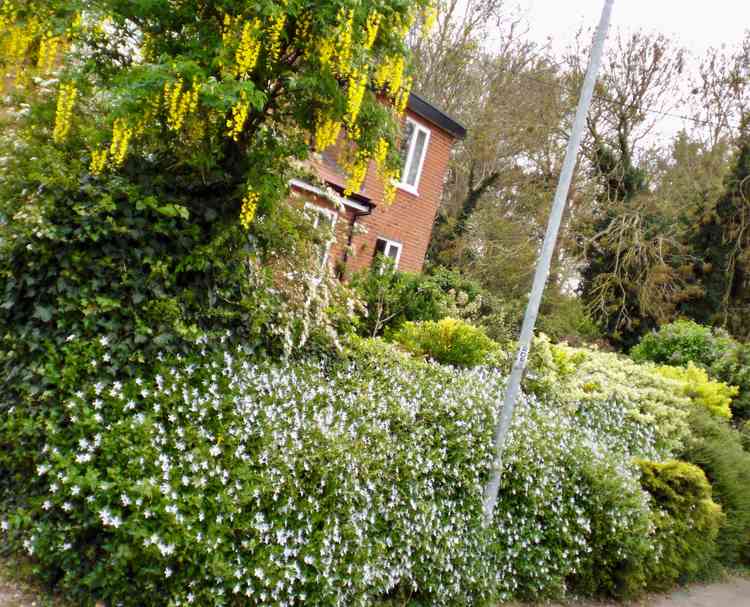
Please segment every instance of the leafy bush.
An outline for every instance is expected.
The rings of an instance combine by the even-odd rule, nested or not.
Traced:
[[[726,523],[722,526],[717,539],[721,561],[727,565],[750,564],[750,452],[743,449],[742,435],[727,423],[711,414],[707,410],[698,408],[692,411],[690,419],[692,434],[681,457],[701,467],[705,472],[712,485],[714,497],[721,505],[726,516]]]
[[[320,605],[370,604],[377,599],[412,596],[427,604],[474,604],[512,597],[560,597],[569,588],[620,595],[635,593],[646,584],[644,564],[654,549],[649,536],[651,514],[635,468],[596,415],[609,415],[603,407],[583,419],[560,410],[558,403],[521,398],[506,454],[503,484],[493,525],[482,529],[482,487],[491,460],[490,437],[495,408],[504,389],[504,376],[482,367],[462,370],[419,361],[378,340],[356,340],[344,359],[268,361],[227,345],[200,341],[189,356],[165,356],[149,372],[123,382],[106,375],[112,341],[81,344],[87,360],[100,361],[96,373],[40,422],[21,404],[0,421],[0,437],[7,442],[24,426],[45,436],[30,476],[1,491],[7,541],[32,553],[44,575],[82,602],[96,598],[125,605],[219,604],[234,596],[273,606],[305,599]],[[2,469],[13,470],[20,452],[6,452]]]
[[[668,588],[678,580],[684,582],[701,576],[714,562],[718,547],[715,541],[724,518],[721,507],[712,500],[711,487],[703,471],[692,464],[673,460],[662,463],[639,460],[638,464],[641,470],[641,484],[651,496],[656,526],[656,540],[658,547],[656,557],[650,564],[649,580],[652,587]]]
[[[476,366],[486,361],[486,356],[496,348],[494,342],[487,337],[482,330],[460,320],[450,318],[446,318],[439,321],[407,322],[393,336],[394,341],[398,342],[407,350],[416,355],[428,357],[440,363],[466,367]]]
[[[556,381],[549,386],[550,396],[581,419],[588,419],[620,446],[621,451],[644,458],[658,460],[678,452],[689,435],[688,415],[691,408],[691,400],[675,389],[674,382],[657,373],[653,365],[639,365],[624,356],[590,349],[556,345],[550,348],[561,353],[556,358],[565,361],[564,372],[552,371]],[[544,377],[548,372],[546,366],[537,372]]]
[[[360,324],[359,333],[364,336],[377,336],[390,333],[401,327],[405,322],[436,321],[449,316],[465,319],[476,318],[484,302],[479,286],[456,273],[442,268],[433,269],[433,274],[421,274],[397,271],[392,261],[380,256],[371,268],[357,273],[352,277],[351,284],[357,292],[365,305],[366,313]]]
[[[686,367],[660,366],[655,371],[665,377],[674,380],[679,383],[682,393],[697,405],[704,407],[716,416],[728,419],[732,416],[730,406],[732,399],[738,392],[738,388],[734,386],[728,386],[722,382],[710,380],[705,370],[696,366],[691,363]]]
[[[636,346],[629,352],[631,357],[638,362],[650,361],[657,363],[679,366],[685,366],[690,362],[709,368],[721,354],[722,349],[727,347],[732,340],[727,336],[717,334],[709,327],[704,326],[690,320],[679,320],[672,323],[662,326],[658,332],[646,334]]]
[[[601,331],[588,313],[587,309],[579,297],[558,294],[553,296],[548,296],[543,300],[538,321],[538,329],[550,337],[555,342],[566,342],[573,346],[596,342],[604,337]]]
[[[750,417],[750,345],[737,342],[724,332],[700,325],[692,321],[683,320],[662,326],[658,332],[645,335],[641,341],[631,352],[631,357],[635,360],[641,362],[647,361],[678,366],[686,366],[691,362],[705,369],[713,377],[731,386],[737,386],[739,391],[732,403],[732,411],[735,418],[746,419]]]

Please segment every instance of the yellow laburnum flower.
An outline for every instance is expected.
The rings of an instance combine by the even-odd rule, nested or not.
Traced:
[[[322,151],[328,148],[336,142],[342,126],[341,122],[328,118],[322,118],[317,122],[315,134],[315,142],[317,151]]]
[[[64,41],[61,37],[53,36],[49,32],[40,39],[37,66],[43,73],[48,73],[53,69],[58,56],[58,53],[64,45]]]
[[[392,169],[390,170],[383,171],[381,177],[383,181],[384,193],[383,199],[385,205],[390,205],[395,199],[397,191],[397,184],[401,176],[399,169]]]
[[[89,167],[91,174],[95,176],[101,174],[105,167],[108,159],[109,151],[107,148],[100,150],[93,150],[90,165]]]
[[[347,125],[353,125],[355,124],[360,111],[368,79],[366,71],[354,70],[349,79],[347,95],[347,113],[345,119]]]
[[[268,30],[267,36],[268,40],[268,56],[271,61],[276,61],[279,57],[281,45],[281,37],[286,21],[286,14],[282,13],[271,20],[271,24]]]
[[[228,120],[226,125],[229,130],[228,134],[234,141],[239,142],[239,138],[246,122],[249,110],[249,104],[245,92],[243,91],[240,97],[240,101],[232,107],[232,117]]]
[[[255,68],[261,48],[261,44],[257,36],[257,32],[261,29],[261,22],[256,18],[249,22],[245,22],[243,26],[239,45],[235,54],[236,66],[235,75],[239,78],[244,78]]]
[[[348,75],[351,69],[353,26],[353,10],[348,10],[341,8],[338,14],[338,21],[340,25],[340,30],[337,41],[336,50],[336,67],[339,74],[343,76]]]
[[[387,87],[391,94],[396,94],[401,88],[405,66],[405,59],[401,56],[387,56],[376,69],[373,81],[377,88],[382,89]]]
[[[376,144],[373,158],[375,160],[379,170],[380,170],[384,167],[388,152],[389,148],[389,142],[384,138],[382,137],[378,139]]]
[[[369,165],[369,158],[368,153],[364,150],[358,150],[354,155],[353,160],[345,160],[343,164],[347,175],[347,179],[344,192],[344,196],[348,196],[360,190],[366,176]]]
[[[321,66],[325,67],[331,64],[332,59],[336,49],[334,42],[331,38],[323,38],[317,46],[317,52]]]
[[[260,198],[258,193],[249,190],[243,198],[240,211],[240,224],[245,230],[249,230],[256,214],[259,198]]]
[[[412,78],[408,77],[405,81],[401,89],[396,97],[395,104],[395,109],[399,115],[403,114],[408,104],[410,93],[412,86]]]
[[[71,127],[72,117],[72,112],[77,94],[77,90],[74,84],[61,84],[58,95],[56,108],[55,121],[53,132],[53,140],[57,143],[63,143],[66,139]]]
[[[109,154],[113,166],[118,167],[123,164],[128,151],[129,146],[133,133],[132,129],[128,128],[125,122],[121,119],[117,119],[113,126],[113,135],[109,150]]]
[[[366,34],[364,47],[368,50],[372,48],[376,39],[382,17],[378,12],[374,11],[369,14],[366,22],[365,29]]]

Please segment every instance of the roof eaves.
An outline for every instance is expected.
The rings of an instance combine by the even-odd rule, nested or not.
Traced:
[[[440,110],[436,107],[414,93],[410,93],[409,98],[408,107],[416,114],[434,124],[459,139],[465,139],[467,131],[465,127]]]

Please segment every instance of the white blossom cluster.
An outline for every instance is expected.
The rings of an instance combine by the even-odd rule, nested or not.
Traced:
[[[481,524],[481,493],[490,465],[492,428],[505,381],[494,369],[459,370],[415,361],[373,342],[342,360],[273,361],[253,359],[246,352],[231,350],[218,356],[202,350],[189,359],[165,360],[150,376],[123,383],[103,381],[82,389],[62,407],[66,418],[51,430],[38,475],[48,484],[49,492],[24,529],[2,529],[23,536],[27,550],[44,561],[64,568],[69,585],[100,570],[103,598],[119,604],[221,605],[239,602],[261,605],[367,605],[394,592],[405,591],[426,597],[430,605],[469,603],[513,596],[556,596],[565,592],[568,581],[600,566],[591,556],[606,552],[613,563],[639,557],[631,536],[647,534],[648,506],[629,457],[652,443],[648,430],[640,426],[610,441],[610,432],[624,414],[590,406],[585,417],[567,413],[554,401],[522,400],[506,456],[504,479],[494,525],[485,530]]]

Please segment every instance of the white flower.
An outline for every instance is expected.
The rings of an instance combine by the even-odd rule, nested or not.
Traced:
[[[165,567],[164,574],[166,578],[167,578],[171,577],[172,573],[172,571],[168,566],[166,569]]]
[[[52,504],[49,500],[45,500],[45,501],[42,506],[44,510],[50,510],[52,506]]]

